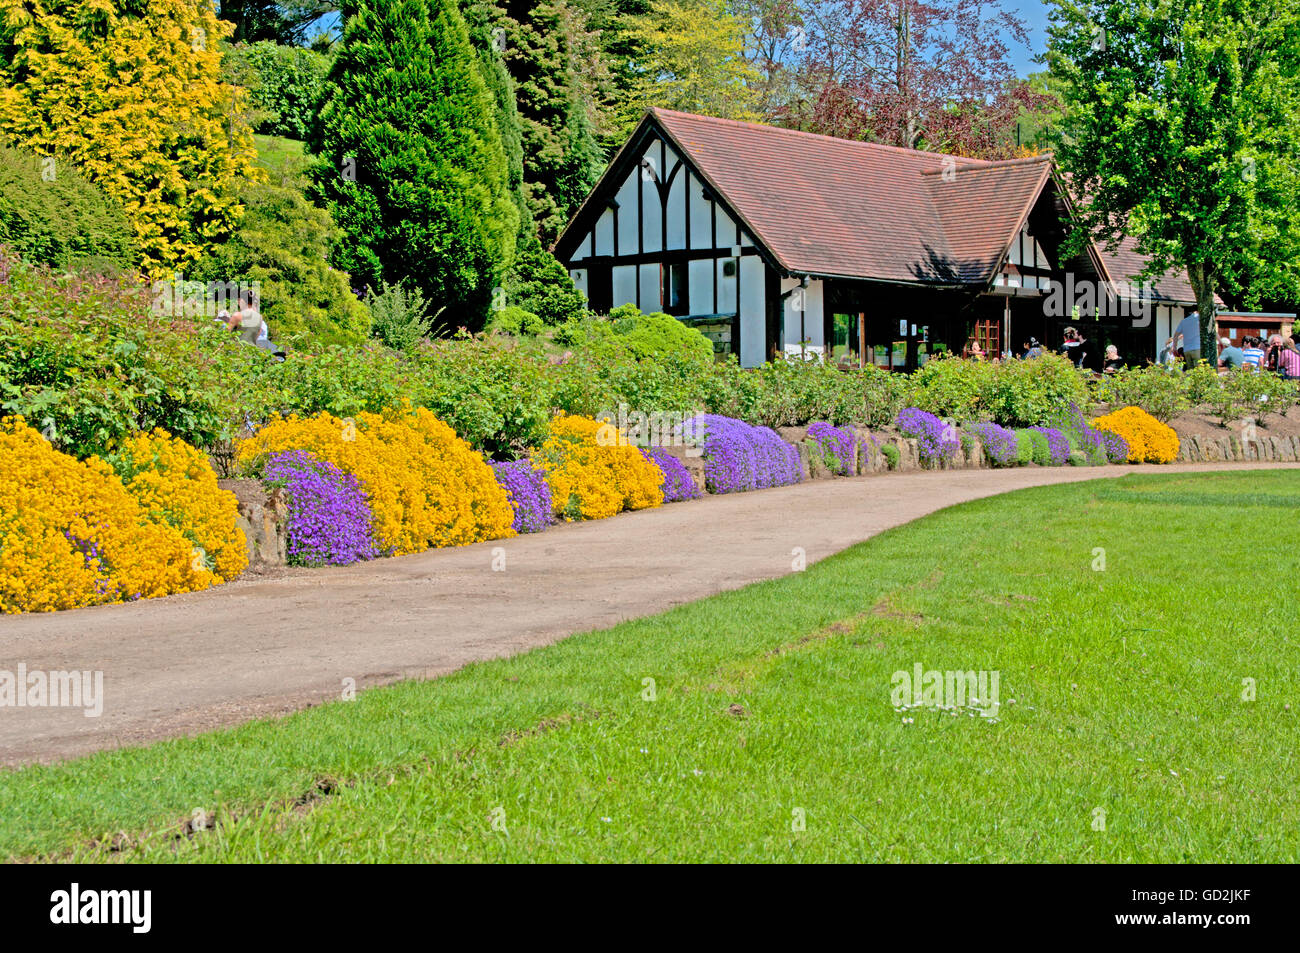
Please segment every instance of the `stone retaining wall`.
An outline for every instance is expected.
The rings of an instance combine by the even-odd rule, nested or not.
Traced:
[[[248,539],[249,565],[254,571],[267,567],[284,565],[286,560],[285,508],[281,489],[266,490],[258,480],[219,480],[219,485],[235,494],[238,501],[238,524]],[[1257,440],[1243,442],[1239,434],[1233,432],[1217,438],[1189,437],[1180,438],[1179,462],[1255,461],[1300,462],[1300,438],[1259,435]],[[854,473],[860,475],[887,471],[889,467],[881,446],[889,443],[898,450],[898,470],[922,470],[917,440],[894,435],[871,434],[863,428],[848,427],[873,450],[855,462]],[[799,452],[804,480],[832,479],[837,476],[826,467],[814,441],[807,439],[807,427],[788,427],[777,430],[781,437],[795,445]],[[701,456],[691,454],[686,447],[664,448],[682,462],[701,491],[705,490],[704,462]],[[968,450],[964,449],[945,469],[983,468],[987,466],[979,439],[973,437]]]

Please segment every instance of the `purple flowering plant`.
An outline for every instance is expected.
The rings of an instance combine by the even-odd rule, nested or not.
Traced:
[[[1014,431],[992,422],[984,421],[965,424],[963,430],[979,437],[985,456],[996,467],[1014,466],[1018,461],[1019,450],[1017,437]]]
[[[707,489],[716,494],[744,491],[797,483],[802,480],[802,468],[797,448],[782,439],[770,428],[752,426],[736,419],[714,414],[702,414],[683,422],[684,435],[702,446]],[[698,440],[702,430],[703,440]]]
[[[662,447],[642,448],[643,455],[657,465],[663,475],[662,488],[665,503],[694,499],[700,497],[701,493],[690,473],[680,459]]]
[[[304,450],[294,450],[272,454],[265,463],[264,480],[268,485],[283,487],[288,510],[287,527],[287,557],[291,565],[311,566],[342,565],[378,556],[372,533],[373,516],[366,494],[354,476]]]
[[[1127,458],[1127,445],[1123,438],[1093,428],[1077,404],[1071,402],[1064,411],[1056,415],[1049,422],[1075,441],[1079,449],[1083,451],[1091,463],[1122,462]],[[1117,460],[1112,451],[1119,452],[1121,456]]]
[[[527,458],[514,461],[491,463],[497,481],[507,492],[514,513],[513,528],[519,534],[539,532],[555,522],[550,487],[546,480],[544,471]]]
[[[1128,461],[1129,455],[1129,447],[1125,438],[1118,434],[1107,431],[1100,431],[1107,459],[1112,464],[1124,463]]]
[[[1068,461],[1070,450],[1069,440],[1061,430],[1052,427],[1034,426],[1031,429],[1043,435],[1047,441],[1050,465],[1057,466],[1064,466]]]
[[[853,473],[857,460],[858,439],[854,433],[848,429],[836,427],[829,422],[818,421],[808,425],[807,434],[816,444],[828,469],[833,473],[840,475],[849,475]]]
[[[917,440],[919,456],[923,464],[932,467],[952,461],[960,450],[960,441],[955,429],[933,414],[910,406],[899,412],[895,425],[904,436]]]

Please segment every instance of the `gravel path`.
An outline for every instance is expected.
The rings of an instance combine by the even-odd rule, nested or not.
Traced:
[[[592,523],[562,525],[537,535],[336,568],[284,571],[270,577],[244,579],[203,593],[55,613],[0,618],[0,671],[92,670],[104,672],[104,713],[89,719],[80,709],[0,708],[0,764],[61,759],[90,751],[202,731],[339,697],[345,679],[354,679],[358,688],[447,673],[471,661],[503,656],[791,571],[793,547],[803,547],[810,563],[891,528],[952,504],[1027,487],[1112,477],[1134,472],[1171,472],[1171,467],[1066,468],[912,472],[833,480],[675,504]],[[1205,464],[1176,466],[1178,472],[1257,468],[1300,468],[1300,464]],[[492,571],[496,546],[505,552],[505,571]]]

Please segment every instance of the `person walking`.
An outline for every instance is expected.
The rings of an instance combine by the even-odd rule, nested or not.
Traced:
[[[1113,374],[1117,373],[1123,369],[1125,365],[1123,359],[1119,356],[1117,345],[1111,344],[1106,347],[1102,370],[1104,374]]]

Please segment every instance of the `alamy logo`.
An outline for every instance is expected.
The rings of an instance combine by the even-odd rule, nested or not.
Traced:
[[[54,891],[51,895],[50,923],[64,925],[91,924],[99,925],[124,924],[131,925],[134,933],[149,933],[151,926],[151,890],[82,890],[77,882],[73,882],[68,890]]]
[[[57,707],[82,708],[85,717],[99,717],[103,710],[103,671],[29,671],[24,663],[19,663],[16,672],[0,669],[0,707]]]
[[[891,703],[898,712],[919,708],[930,708],[951,711],[954,715],[965,708],[971,716],[978,712],[982,717],[995,718],[999,709],[1000,671],[987,671],[925,670],[921,662],[916,662],[911,672],[900,670],[891,675]]]

